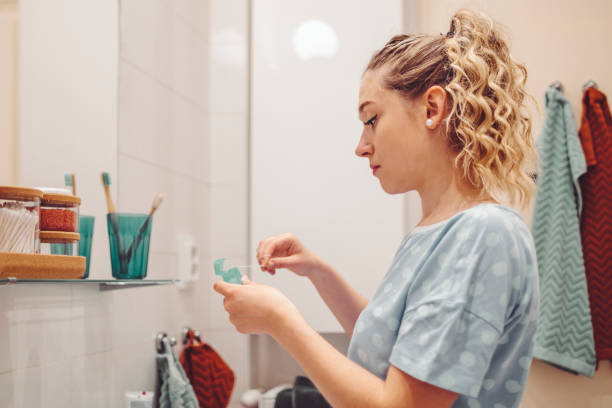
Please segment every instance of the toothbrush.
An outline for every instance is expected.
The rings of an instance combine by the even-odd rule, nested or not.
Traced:
[[[65,185],[72,188],[72,193],[75,197],[76,195],[75,173],[66,173],[64,177]]]
[[[113,228],[117,241],[117,253],[119,260],[120,273],[125,274],[126,272],[127,262],[125,262],[125,256],[122,249],[123,249],[120,236],[119,225],[117,216],[114,216],[115,212],[115,206],[113,202],[110,190],[111,179],[108,172],[101,173],[101,178],[106,198],[108,212],[110,216],[111,227]]]
[[[110,190],[110,186],[111,182],[109,173],[105,172],[104,171],[101,175],[102,182],[104,189],[107,203],[108,213],[111,214],[116,212],[114,204],[111,195]]]
[[[126,252],[125,257],[128,262],[131,258],[133,250],[137,249],[140,244],[142,240],[143,235],[149,224],[151,220],[153,215],[162,203],[164,197],[164,193],[158,193],[155,197],[149,214],[139,229],[137,233],[137,238],[132,243]]]

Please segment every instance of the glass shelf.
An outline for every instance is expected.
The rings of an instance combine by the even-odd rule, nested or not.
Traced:
[[[0,278],[0,286],[7,286],[15,284],[65,284],[69,283],[74,284],[86,284],[90,285],[95,284],[99,285],[99,290],[103,291],[141,287],[166,285],[170,285],[180,282],[176,279],[158,280],[152,280],[112,279],[28,279],[6,278]]]

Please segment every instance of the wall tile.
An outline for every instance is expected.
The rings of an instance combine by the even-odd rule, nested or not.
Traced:
[[[210,77],[209,112],[214,113],[224,112],[227,113],[242,113],[246,114],[248,109],[248,80],[247,49],[245,45],[240,45],[212,44],[210,50]]]
[[[194,200],[194,225],[193,234],[198,244],[198,255],[200,260],[199,267],[200,274],[210,272],[212,265],[203,262],[210,257],[211,251],[210,245],[212,241],[211,230],[212,232],[211,201],[212,197],[210,184],[206,183],[201,183],[193,182]]]
[[[166,331],[171,321],[181,318],[172,315],[171,300],[172,293],[177,289],[172,286],[156,286],[152,287],[129,289],[124,289],[113,291],[112,312],[110,323],[112,349],[129,347],[147,342],[152,346],[157,331]]]
[[[4,358],[0,359],[0,373],[30,367],[36,367],[64,362],[71,357],[71,337],[70,328],[71,324],[70,285],[31,285],[23,285],[7,288],[7,293],[2,296],[9,301],[4,300],[6,308],[3,314],[1,344],[1,353],[5,354]]]
[[[94,408],[104,408],[112,406],[125,406],[111,404],[111,394],[110,396],[112,367],[111,352],[107,352],[101,353],[73,359],[71,363],[72,380],[70,385],[71,389],[71,406],[75,408],[81,407]]]
[[[126,346],[122,346],[114,347],[111,354],[111,363],[112,365],[110,378],[111,382],[110,389],[110,406],[115,407],[121,407],[125,404],[124,400],[126,391],[153,391],[155,383],[155,374],[156,370],[155,359],[154,335],[149,340]]]
[[[198,101],[200,105],[204,100],[202,92],[207,92],[202,86],[202,79],[207,76],[206,65],[208,49],[207,37],[208,7],[206,2],[180,1],[152,1],[131,0],[125,1],[121,11],[122,34],[121,39],[121,55],[123,60],[133,65],[192,102]]]
[[[207,183],[211,181],[211,157],[215,154],[212,150],[212,146],[210,122],[211,115],[206,111],[197,109],[194,114],[194,133],[192,149],[193,159],[195,163],[193,167],[195,181]]]
[[[70,364],[53,364],[45,367],[35,367],[17,370],[11,372],[6,374],[0,375],[0,395],[2,395],[2,404],[3,408],[29,408],[52,407],[71,407],[71,369]]]
[[[126,0],[121,2],[120,13],[120,54],[122,58],[169,86],[171,82],[171,71],[173,62],[169,57],[172,53],[173,30],[176,20],[171,12],[170,2],[166,0]]]
[[[81,357],[95,353],[100,353],[109,351],[112,345],[111,340],[111,316],[112,310],[111,305],[112,297],[110,293],[100,291],[98,285],[82,284],[72,284],[71,299],[70,305],[71,309],[70,334],[70,349],[72,357]]]
[[[210,0],[210,41],[212,44],[229,45],[239,45],[246,49],[246,42],[248,34],[249,4],[249,0]]]
[[[125,62],[120,62],[119,99],[119,152],[131,155],[150,162],[159,164],[171,168],[171,162],[168,157],[168,153],[171,149],[171,142],[168,137],[171,130],[171,92],[159,82],[135,66]]]
[[[208,161],[201,159],[208,155],[208,129],[203,126],[206,122],[204,111],[182,96],[176,93],[128,63],[122,62],[120,69],[121,74],[120,87],[120,106],[119,123],[120,135],[119,152],[160,166],[200,181],[206,181],[208,177],[208,168],[202,165]]]
[[[205,74],[201,65],[196,65],[196,61],[201,61],[195,53],[205,54],[207,51],[206,42],[197,35],[201,31],[196,31],[192,26],[185,24],[183,20],[174,17],[172,38],[171,51],[170,57],[173,62],[170,72],[170,82],[171,88],[191,101],[196,101],[196,95],[193,93],[197,91],[195,85],[197,76]]]
[[[177,275],[177,257],[175,253],[163,253],[152,251],[149,252],[149,261],[147,271],[147,279],[174,279]]]
[[[210,162],[210,178],[212,182],[216,184],[225,183],[244,183],[248,176],[248,166],[247,135],[248,131],[247,118],[246,114],[236,113],[211,113],[209,122],[210,130],[210,143],[211,147]]]
[[[200,30],[207,35],[210,15],[210,1],[192,0],[173,0],[171,6],[174,12],[183,19],[195,28]]]
[[[247,252],[248,238],[246,233],[247,223],[247,213],[248,209],[247,200],[247,190],[246,183],[230,183],[211,186],[211,254],[213,258],[231,257],[238,258],[246,257]]]

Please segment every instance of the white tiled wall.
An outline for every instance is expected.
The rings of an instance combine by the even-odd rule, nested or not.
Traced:
[[[96,285],[35,285],[0,288],[0,406],[5,407],[120,407],[126,390],[154,389],[154,335],[161,330],[178,337],[184,324],[201,330],[203,339],[213,346],[235,371],[237,381],[230,407],[236,407],[249,382],[247,337],[236,332],[228,321],[220,296],[213,291],[212,260],[224,256],[233,264],[245,265],[247,257],[247,235],[248,0],[122,0],[60,1],[20,0],[24,72],[21,77],[20,184],[61,186],[64,172],[75,171],[85,213],[96,215],[91,277],[110,277],[104,199],[98,173],[109,170],[113,183],[112,190],[119,212],[147,212],[157,191],[166,195],[153,223],[148,278],[170,278],[176,276],[176,234],[185,233],[195,236],[200,258],[200,279],[185,290],[174,286],[127,289],[101,293]]]
[[[249,94],[248,89],[248,47],[250,0],[210,0],[209,61],[210,78],[208,117],[206,123],[210,136],[210,259],[227,258],[227,265],[246,265],[248,248],[248,103]],[[206,334],[210,342],[221,354],[235,371],[236,382],[230,407],[240,407],[239,398],[250,385],[249,371],[250,361],[247,336],[239,334],[229,322],[218,294],[209,292],[207,308],[210,324]]]

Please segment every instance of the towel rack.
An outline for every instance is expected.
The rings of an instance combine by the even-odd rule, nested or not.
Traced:
[[[588,80],[588,81],[584,83],[583,88],[582,87],[583,92],[587,90],[588,88],[592,87],[597,88],[598,86],[596,82],[592,80]]]
[[[188,333],[192,330],[189,326],[185,326],[182,331],[182,341],[183,345],[187,344],[189,339],[188,338]],[[201,343],[202,341],[200,335],[200,331],[196,330],[195,329],[194,334],[195,339]]]
[[[165,350],[164,346],[163,339],[168,337],[166,333],[164,332],[160,332],[156,335],[155,342],[155,347],[158,353],[163,353]],[[169,337],[169,341],[171,345],[172,346],[176,345],[176,339],[173,337]]]
[[[563,93],[564,90],[563,85],[559,80],[553,82],[548,86],[551,87],[552,87]]]

